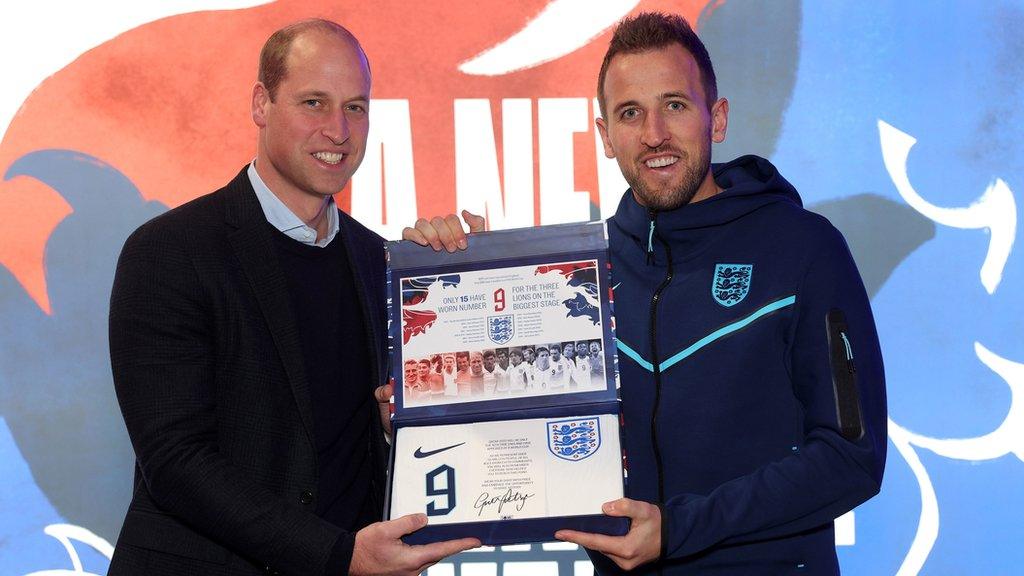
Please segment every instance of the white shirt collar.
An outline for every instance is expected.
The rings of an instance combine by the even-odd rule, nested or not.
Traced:
[[[333,196],[329,198],[327,207],[328,231],[327,235],[319,241],[316,240],[317,233],[315,229],[307,225],[278,198],[267,186],[259,175],[255,167],[255,160],[249,166],[246,172],[267,220],[274,227],[291,238],[305,244],[321,247],[327,246],[337,234],[340,228],[340,223],[336,205]]]

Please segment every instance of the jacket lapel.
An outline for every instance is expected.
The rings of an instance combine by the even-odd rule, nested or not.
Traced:
[[[235,254],[255,295],[284,367],[305,429],[311,446],[316,447],[309,386],[304,370],[302,351],[296,324],[291,310],[286,279],[280,266],[266,218],[251,186],[245,168],[226,188],[225,215],[226,222],[235,229],[228,237]]]
[[[379,255],[364,249],[355,249],[356,239],[352,237],[351,226],[347,221],[350,217],[339,209],[340,227],[338,237],[334,240],[343,242],[353,274],[353,281],[363,313],[366,335],[372,361],[371,372],[371,390],[383,384],[383,378],[381,361],[378,343],[381,328],[378,324],[378,310],[384,305],[370,294],[374,283],[366,281],[376,273],[372,262],[366,262],[367,258],[379,257],[383,261],[383,246]]]

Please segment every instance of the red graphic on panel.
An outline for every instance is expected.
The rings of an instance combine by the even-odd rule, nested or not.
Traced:
[[[408,344],[412,337],[424,333],[433,325],[437,318],[437,314],[429,310],[415,310],[403,309],[402,313],[403,325],[403,344]]]
[[[544,274],[555,271],[558,272],[567,278],[571,278],[576,271],[586,269],[594,269],[596,265],[594,261],[583,261],[585,262],[563,263],[559,264],[538,266],[535,271],[535,275]]]

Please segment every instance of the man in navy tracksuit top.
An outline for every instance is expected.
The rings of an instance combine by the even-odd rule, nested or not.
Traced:
[[[619,23],[598,79],[602,118],[597,121],[607,156],[616,158],[631,188],[608,223],[613,266],[622,400],[629,474],[627,498],[605,505],[605,512],[633,517],[630,533],[618,538],[563,531],[558,536],[587,546],[600,574],[632,569],[641,574],[838,574],[832,520],[879,492],[886,445],[884,376],[875,327],[863,285],[841,234],[824,218],[804,210],[797,192],[766,159],[748,155],[710,169],[710,143],[725,140],[729,102],[717,98],[713,70],[706,49],[682,18],[657,14],[643,14]]]
[[[752,575],[767,574],[838,574],[832,520],[879,492],[887,443],[884,374],[876,332],[865,290],[842,235],[824,218],[804,210],[797,192],[767,160],[750,155],[711,167],[711,143],[725,140],[729,102],[718,98],[712,66],[705,47],[681,17],[645,13],[619,23],[603,64],[598,85],[602,116],[597,122],[607,156],[616,158],[630,187],[608,225],[613,273],[622,402],[629,473],[626,498],[604,504],[604,513],[632,518],[630,532],[621,538],[562,530],[555,537],[586,546],[599,573]],[[465,236],[455,217],[438,227],[422,219],[404,237],[441,248],[465,247]],[[467,217],[473,231],[483,227],[476,217]]]

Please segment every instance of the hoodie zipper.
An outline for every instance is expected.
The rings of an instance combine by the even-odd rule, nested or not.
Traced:
[[[664,246],[666,253],[667,274],[655,291],[652,297],[650,309],[650,322],[651,356],[655,388],[655,392],[651,415],[651,441],[655,459],[658,483],[658,502],[662,507],[665,502],[663,470],[661,453],[658,441],[657,424],[661,392],[661,380],[660,361],[657,349],[657,311],[662,292],[667,288],[673,277],[672,259],[669,245],[657,236],[658,242]],[[647,256],[649,264],[653,256],[653,240],[655,236],[656,213],[652,210],[649,214],[651,220],[650,224],[649,243]],[[664,529],[662,535],[662,557],[666,547]],[[663,527],[666,520],[662,519]]]
[[[653,239],[655,228],[655,216],[654,211],[650,212],[651,219],[649,228],[648,239],[648,243],[646,255],[646,264],[651,266],[653,255]]]

